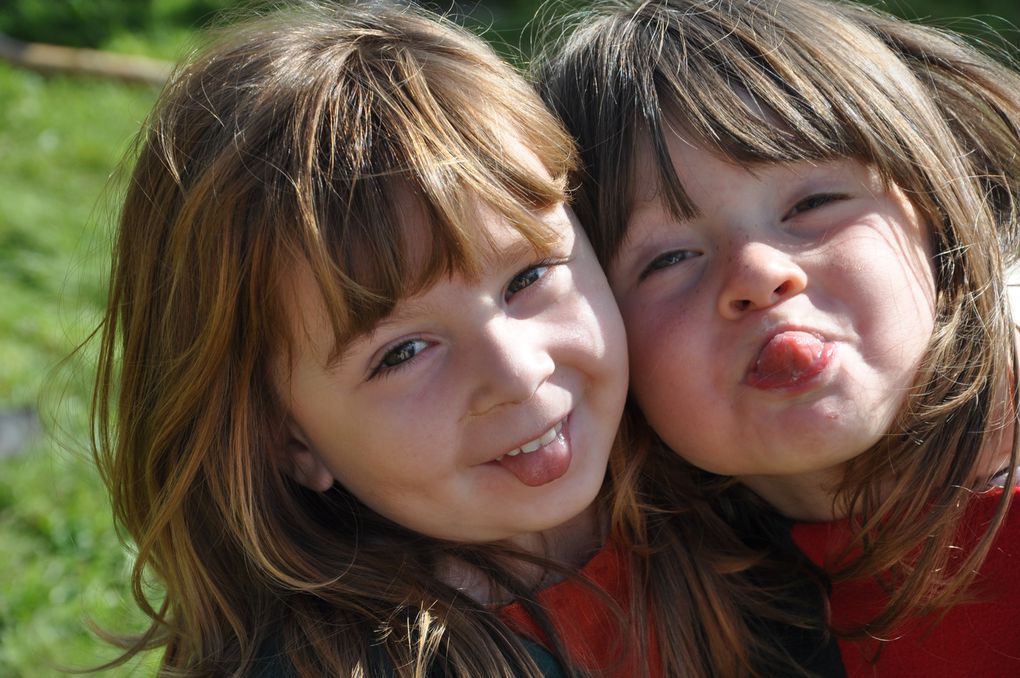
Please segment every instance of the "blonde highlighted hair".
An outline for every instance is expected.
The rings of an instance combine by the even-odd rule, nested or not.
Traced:
[[[1009,491],[976,549],[960,555],[953,547],[970,497],[990,479],[980,477],[981,453],[1016,415],[1014,326],[1007,306],[1004,271],[1017,257],[1020,186],[1020,77],[1011,63],[990,56],[949,32],[913,24],[856,4],[818,0],[649,0],[601,3],[579,14],[575,28],[542,58],[535,75],[543,95],[579,141],[583,166],[574,174],[576,210],[605,266],[611,263],[626,235],[627,213],[634,194],[634,147],[647,139],[672,211],[682,217],[692,209],[667,152],[666,139],[677,128],[720,156],[745,164],[852,158],[876,167],[885,180],[900,187],[930,223],[937,288],[936,328],[910,396],[888,435],[849,464],[835,502],[856,521],[856,543],[832,563],[836,577],[889,576],[890,603],[864,627],[840,630],[849,636],[884,635],[912,614],[937,612],[964,598],[1008,507]],[[1008,467],[1018,466],[1016,440]],[[846,557],[859,547],[861,557]]]
[[[351,339],[373,328],[401,300],[447,274],[479,272],[484,233],[475,226],[479,198],[541,250],[550,237],[534,212],[562,201],[576,162],[573,141],[531,88],[478,37],[422,10],[381,4],[351,6],[304,3],[226,28],[174,74],[142,131],[117,233],[93,405],[93,454],[111,494],[115,516],[139,552],[132,577],[134,597],[151,622],[142,636],[119,639],[125,650],[120,662],[148,649],[163,649],[161,670],[168,675],[240,675],[272,667],[306,676],[540,676],[529,650],[498,616],[437,578],[437,565],[455,558],[479,569],[528,607],[561,659],[568,657],[549,622],[509,567],[524,555],[496,545],[451,544],[410,532],[371,511],[338,484],[325,493],[311,492],[290,479],[284,453],[286,411],[273,386],[273,369],[296,345],[286,329],[286,275],[297,265],[309,266],[328,308],[338,357]],[[621,624],[620,643],[637,643],[645,656],[650,606],[665,643],[662,670],[668,675],[771,675],[769,668],[796,664],[754,620],[788,620],[768,588],[743,575],[752,557],[707,505],[687,506],[668,479],[678,466],[673,455],[658,454],[637,435],[627,455],[614,453],[603,497],[617,541],[633,549],[633,601],[632,626]],[[423,234],[401,213],[409,204],[426,215]],[[426,258],[409,257],[410,237],[426,238]],[[542,168],[522,162],[510,144],[520,144],[534,154]],[[654,483],[638,480],[645,459],[652,466]]]
[[[573,144],[525,81],[474,34],[420,10],[390,5],[335,6],[304,3],[226,29],[174,74],[143,129],[117,233],[94,400],[94,455],[112,497],[116,519],[138,547],[133,582],[135,599],[152,621],[142,637],[124,641],[129,655],[154,647],[164,647],[163,671],[193,675],[241,674],[270,654],[279,654],[301,675],[374,675],[390,668],[398,676],[421,676],[438,661],[454,676],[512,676],[516,667],[538,675],[534,662],[496,616],[435,579],[435,563],[451,553],[485,563],[485,548],[461,547],[413,535],[370,511],[338,485],[324,495],[308,491],[288,479],[282,447],[285,412],[270,379],[272,358],[290,350],[281,279],[298,261],[309,264],[330,310],[337,351],[388,313],[396,302],[444,274],[478,270],[479,237],[472,196],[479,196],[541,249],[548,237],[532,212],[564,200],[563,179],[575,162]],[[427,215],[427,260],[411,261],[399,196],[406,196]],[[531,150],[548,174],[520,162],[508,145],[513,139]],[[147,576],[158,579],[163,595],[149,593]]]

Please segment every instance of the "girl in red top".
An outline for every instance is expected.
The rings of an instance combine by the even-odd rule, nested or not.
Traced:
[[[539,86],[580,142],[584,168],[575,175],[577,211],[607,271],[628,331],[633,399],[662,441],[706,474],[709,491],[734,479],[786,518],[802,522],[792,536],[833,577],[832,625],[843,636],[843,659],[851,675],[1010,675],[1020,672],[1020,515],[1011,510],[1017,462],[1015,331],[1005,292],[1005,272],[1016,256],[1020,213],[1020,75],[948,32],[912,24],[862,6],[818,0],[654,0],[606,3],[584,13],[577,28],[538,68]],[[728,489],[717,503],[744,515],[764,508]]]

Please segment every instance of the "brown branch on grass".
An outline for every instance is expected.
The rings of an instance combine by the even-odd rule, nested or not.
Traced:
[[[173,65],[161,60],[138,56],[118,54],[91,49],[75,48],[36,43],[28,43],[0,34],[0,59],[25,68],[45,73],[66,73],[106,77],[128,82],[144,83],[160,85],[167,80]]]

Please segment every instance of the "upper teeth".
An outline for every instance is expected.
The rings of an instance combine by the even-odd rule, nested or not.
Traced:
[[[542,446],[547,445],[553,441],[558,435],[562,428],[562,420],[552,428],[539,437],[522,445],[522,446],[511,451],[507,452],[505,456],[516,456],[522,453],[526,454],[536,451]]]

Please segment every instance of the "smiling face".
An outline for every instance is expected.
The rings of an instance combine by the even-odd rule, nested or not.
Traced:
[[[346,346],[337,365],[328,365],[334,338],[317,284],[306,268],[291,278],[293,357],[290,371],[278,369],[278,387],[290,411],[294,472],[299,482],[322,492],[336,480],[376,512],[404,526],[433,537],[469,542],[511,539],[557,527],[589,508],[601,487],[627,389],[626,348],[622,324],[605,277],[569,209],[562,204],[537,216],[559,237],[549,251],[538,254],[525,238],[494,213],[483,210],[479,228],[486,229],[491,240],[477,280],[455,274],[404,300],[374,330]]]
[[[651,425],[670,447],[696,465],[717,473],[737,476],[779,506],[790,503],[782,494],[838,477],[838,466],[872,446],[889,427],[904,402],[934,326],[934,279],[923,221],[898,189],[888,189],[873,170],[849,160],[820,163],[799,162],[746,168],[731,164],[674,134],[668,143],[672,162],[696,213],[689,220],[673,217],[660,191],[650,152],[638,154],[635,187],[653,187],[635,196],[624,243],[610,267],[610,280],[628,330],[632,391]]]

